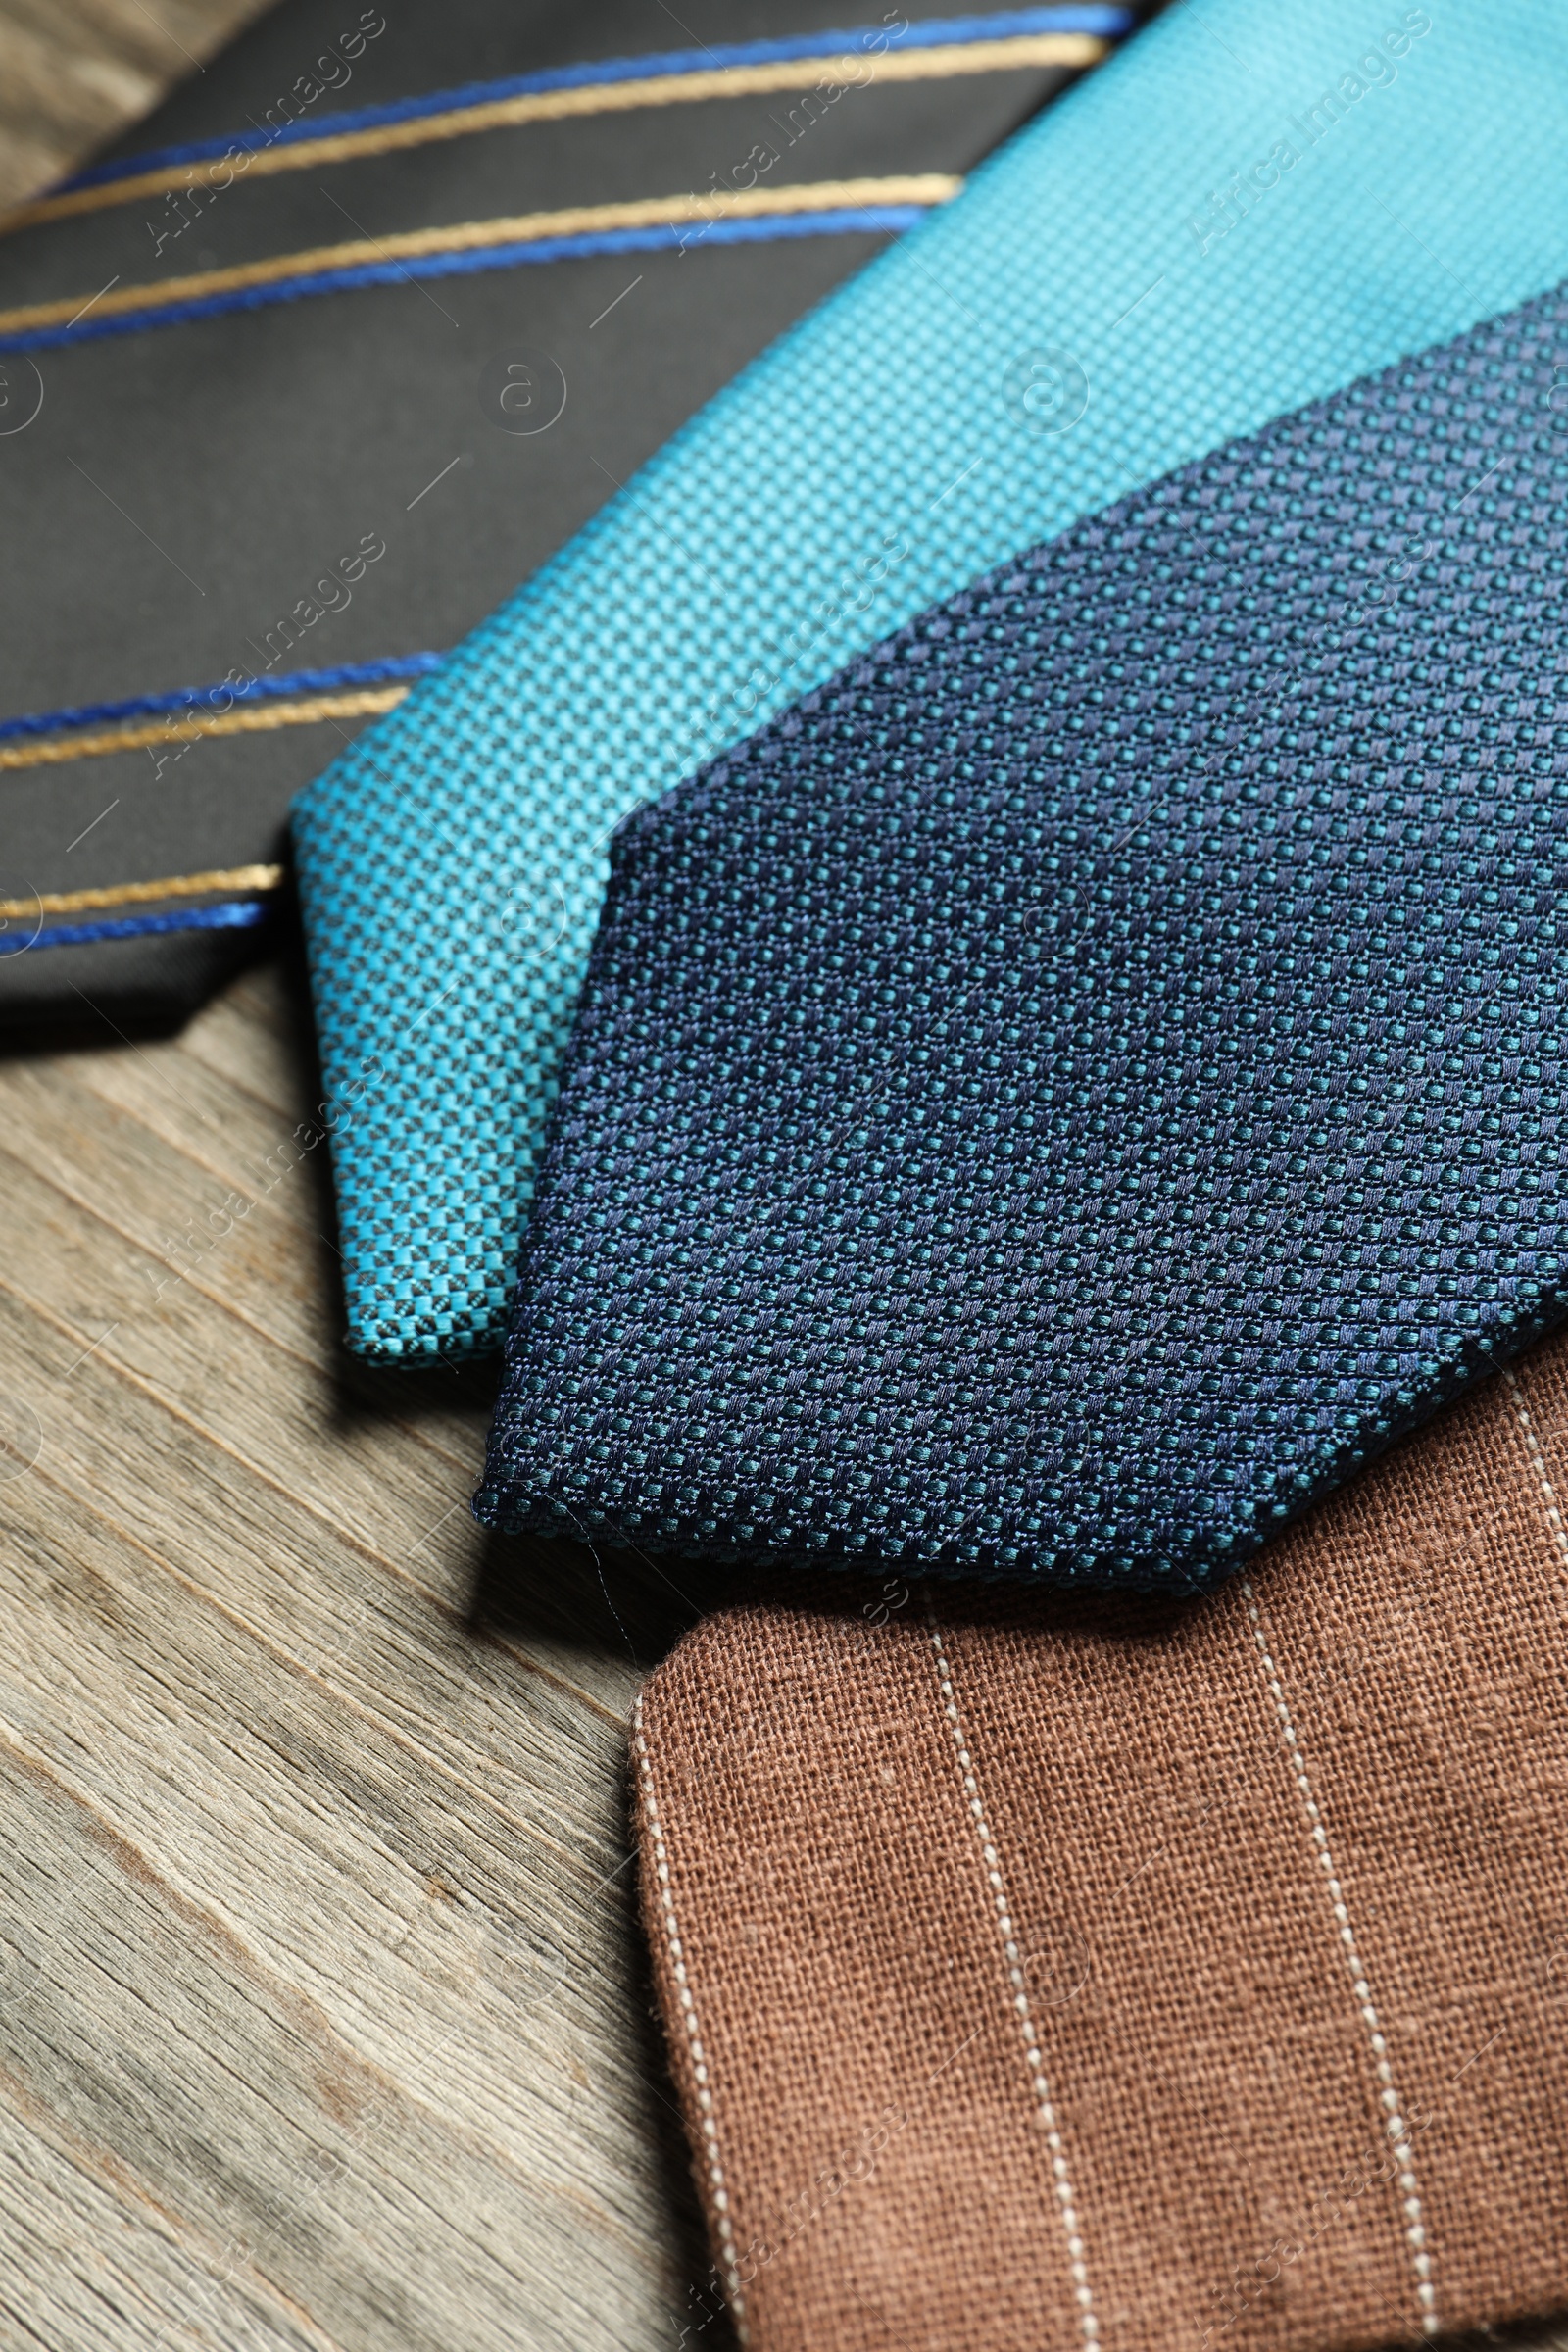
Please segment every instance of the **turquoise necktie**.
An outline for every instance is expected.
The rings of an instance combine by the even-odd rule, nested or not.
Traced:
[[[600,907],[613,825],[898,625],[1016,552],[1236,435],[1544,289],[1568,268],[1568,26],[1525,3],[1400,10],[1389,0],[1211,0],[1172,10],[971,177],[965,193],[903,239],[736,380],[392,717],[359,741],[298,804],[295,834],[334,1142],[351,1346],[389,1362],[479,1351],[499,1343],[557,1069]]]

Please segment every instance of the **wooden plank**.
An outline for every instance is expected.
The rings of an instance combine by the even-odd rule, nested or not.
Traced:
[[[0,1106],[13,1152],[68,1199],[131,1244],[139,1280],[122,1298],[122,1322],[132,1306],[148,1313],[186,1286],[330,1376],[336,1386],[372,1406],[374,1418],[415,1433],[465,1470],[476,1460],[494,1391],[494,1367],[443,1367],[436,1373],[374,1374],[347,1360],[336,1341],[341,1315],[327,1143],[320,1124],[280,1117],[258,1106],[243,1086],[172,1049],[139,1045],[122,1054],[84,1051],[40,1061],[0,1062]]]
[[[266,1485],[292,1497],[365,1559],[436,1598],[453,1618],[466,1619],[481,1584],[511,1580],[514,1622],[531,1625],[531,1654],[619,1713],[626,1703],[627,1674],[658,1653],[687,1610],[665,1570],[648,1568],[636,1585],[620,1567],[612,1586],[575,1552],[573,1572],[563,1575],[560,1548],[498,1544],[475,1527],[466,1507],[481,1458],[484,1409],[476,1406],[463,1432],[469,1459],[430,1440],[406,1409],[395,1422],[350,1393],[333,1371],[286,1350],[191,1281],[172,1281],[155,1300],[149,1276],[162,1265],[118,1225],[92,1215],[90,1172],[50,1155],[50,1180],[32,1171],[33,1142],[13,1136],[21,1157],[0,1145],[0,1174],[17,1242],[14,1273],[0,1272],[0,1285],[50,1331],[31,1378],[61,1387],[90,1361],[109,1366],[141,1388],[212,1447],[245,1465]],[[280,1291],[289,1272],[286,1237],[278,1236],[273,1278]],[[83,1135],[80,1157],[103,1154],[104,1138]],[[257,1246],[247,1236],[224,1265]],[[45,1419],[52,1408],[47,1395],[31,1406]],[[440,1436],[451,1439],[451,1416],[443,1416]]]
[[[552,2191],[489,2136],[463,2128],[429,2087],[466,2054],[464,2036],[431,2023],[424,2083],[358,2053],[312,1998],[274,1977],[212,1908],[194,1905],[55,1774],[9,1742],[0,1751],[0,1799],[22,1854],[48,1852],[48,1876],[7,1863],[6,1895],[40,1921],[38,1973],[6,2019],[6,2074],[13,2107],[47,2115],[46,2142],[89,2152],[100,2169],[164,2215],[190,2254],[172,2314],[202,2320],[211,2282],[241,2275],[276,2305],[309,2316],[333,2340],[440,2352],[455,2342],[570,2346],[617,2343],[640,2318],[626,2237],[601,2199]],[[387,1922],[381,1951],[422,1944],[422,1920]],[[264,1880],[274,1866],[258,1854],[252,1864]]]
[[[656,1569],[484,1539],[466,1510],[487,1418],[488,1381],[368,1383],[337,1354],[316,1223],[330,1202],[268,1199],[181,1279],[167,1279],[156,1231],[203,1209],[294,1107],[310,1076],[287,981],[251,977],[175,1040],[30,1056],[0,1066],[0,1165],[13,1244],[0,1274],[0,1394],[39,1434],[33,1467],[0,1485],[0,1801],[10,1833],[0,1864],[0,2130],[10,2229],[0,2234],[0,2335],[51,2346],[423,2347],[674,2345],[705,2258],[632,1917],[624,1805],[624,1718],[637,1678],[693,1613]]]
[[[35,1479],[15,1494],[0,1488],[0,1526],[13,1525],[37,1481],[89,1509],[115,1534],[117,1550],[143,1550],[194,1604],[217,1610],[322,1689],[319,1696],[374,1720],[435,1774],[444,1774],[555,1844],[566,1836],[595,1874],[620,1853],[618,1795],[621,1715],[513,1644],[476,1634],[416,1581],[382,1573],[293,1502],[94,1357],[50,1390],[38,1324],[11,1298],[0,1295],[0,1355],[27,1395],[52,1399]]]
[[[286,1115],[288,1125],[306,1116],[319,1096],[303,968],[296,962],[287,967],[270,961],[243,975],[205,1014],[203,1020],[173,1040],[153,1042],[155,1050],[186,1056],[246,1088],[258,1102]]]
[[[420,1755],[352,1704],[323,1705],[316,1681],[225,1614],[212,1609],[44,1480],[31,1479],[6,1526],[5,1594],[24,1624],[6,1658],[0,1688],[17,1750],[35,1760],[183,1902],[219,1922],[255,1968],[304,1992],[348,2047],[416,2084],[448,2121],[482,2131],[533,2179],[571,2188],[570,2084],[592,2071],[630,2095],[635,2071],[611,1994],[626,1934],[624,1849],[609,1817],[592,1839],[575,1824],[523,1818]],[[599,2181],[599,2201],[634,2206],[635,2144],[621,2135],[625,2161]],[[527,2047],[536,2065],[493,2081],[498,2059]],[[607,1817],[618,1787],[618,1755],[600,1776]],[[614,2132],[599,2130],[595,2143],[607,2158]]]

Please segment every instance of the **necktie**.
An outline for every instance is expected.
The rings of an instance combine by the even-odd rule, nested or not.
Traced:
[[[1568,299],[1554,294],[1187,467],[937,609],[624,830],[527,1252],[479,1512],[493,1522],[732,1555],[1191,1589],[1232,1573],[1282,1522],[1561,1315],[1568,1225],[1559,1136],[1568,1031],[1558,909],[1568,877],[1563,567],[1568,549],[1568,426],[1558,411]]]
[[[1556,1892],[1568,1735],[1562,1680],[1565,1349],[1559,1339],[1401,1448],[1283,1540],[1263,1572],[1191,1604],[935,1591],[891,1578],[816,1580],[726,1609],[692,1632],[647,1686],[633,1734],[643,1917],[714,2259],[682,2313],[695,2342],[728,2301],[753,2352],[1144,2352],[1152,2345],[1345,2352],[1561,2311],[1568,2283],[1558,2147],[1568,2082],[1560,2022],[1568,1944]]]
[[[584,522],[624,478],[746,362],[930,204],[1129,20],[1097,0],[971,21],[929,15],[843,26],[818,0],[766,0],[740,29],[722,0],[700,0],[686,34],[655,0],[523,9],[489,0],[443,12],[287,0],[108,159],[0,225],[0,512],[8,543],[30,552],[12,571],[0,651],[0,1023],[76,1014],[176,1016],[269,937],[286,887],[285,812],[294,794]]]
[[[1359,0],[1220,1],[1167,13],[727,390],[398,713],[304,797],[295,830],[326,1084],[344,1108],[333,1141],[351,1346],[393,1361],[484,1348],[500,1341],[544,1123],[602,896],[608,833],[638,800],[672,785],[906,618],[1014,553],[1180,463],[1554,283],[1568,266],[1558,22],[1520,2],[1436,18]],[[1496,204],[1500,187],[1531,189],[1530,202]]]

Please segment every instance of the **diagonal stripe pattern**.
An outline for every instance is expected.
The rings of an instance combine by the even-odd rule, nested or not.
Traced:
[[[496,95],[412,102],[403,110],[372,109],[335,128],[300,123],[268,145],[254,132],[138,170],[132,162],[23,206],[0,218],[0,230],[11,230],[191,188],[222,190],[235,183],[408,150],[435,142],[529,124],[833,86],[864,88],[996,73],[1086,68],[1100,61],[1132,21],[1129,11],[1108,6],[1013,12],[995,23],[1031,22],[1040,28],[976,38],[962,37],[988,20],[864,30],[852,50],[830,51],[796,42],[736,44],[730,61],[677,71],[649,71],[655,60],[623,61],[600,76]],[[767,54],[782,48],[795,52],[786,58]]]
[[[953,200],[962,183],[951,174],[929,173],[797,184],[706,196],[690,195],[575,207],[352,240],[108,292],[86,306],[79,295],[0,311],[0,350],[25,350],[182,320],[262,300],[277,300],[449,271],[457,267],[497,268],[531,258],[544,260],[682,243],[681,229],[699,229],[705,238],[723,238],[745,223],[754,233],[771,224],[820,233],[837,229],[883,230],[907,227],[923,209]]]

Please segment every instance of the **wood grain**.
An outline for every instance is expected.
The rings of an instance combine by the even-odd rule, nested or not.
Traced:
[[[149,111],[173,83],[201,68],[202,62],[270,5],[271,0],[0,0],[0,208],[19,202],[61,177],[118,132]]]
[[[302,976],[288,963],[246,977],[173,1040],[72,1044],[0,1061],[0,1172],[10,1238],[0,1285],[0,2138],[9,2228],[0,2234],[0,2341],[65,2347],[408,2348],[677,2347],[705,2259],[629,1902],[623,1727],[636,1682],[704,1599],[644,1565],[485,1540],[467,1513],[491,1394],[474,1373],[378,1381],[342,1357],[326,1167],[277,1152],[311,1105],[314,1081]]]

